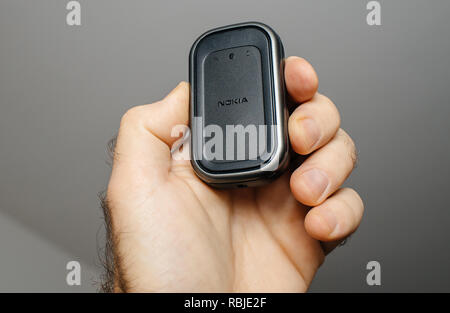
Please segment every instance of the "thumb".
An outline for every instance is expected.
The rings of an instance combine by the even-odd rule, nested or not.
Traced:
[[[133,188],[133,184],[142,184],[148,187],[159,182],[167,176],[171,165],[171,159],[170,146],[178,139],[171,136],[172,128],[177,125],[187,125],[188,121],[189,101],[189,83],[182,82],[162,100],[154,103],[131,108],[122,117],[114,154],[113,168],[111,176],[109,189],[121,188]]]
[[[170,147],[177,138],[172,137],[171,134],[172,129],[177,125],[187,125],[189,117],[188,118],[189,104],[189,84],[185,82],[181,82],[162,100],[152,104],[142,106],[139,113],[140,117],[145,124],[147,130]]]

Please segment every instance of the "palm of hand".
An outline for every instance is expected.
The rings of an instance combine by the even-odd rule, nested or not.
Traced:
[[[218,190],[210,188],[196,177],[188,161],[182,164],[174,165],[165,182],[151,191],[152,186],[141,185],[130,198],[137,200],[134,204],[138,209],[130,222],[135,228],[122,232],[120,244],[128,247],[126,258],[121,258],[127,271],[123,273],[129,289],[152,291],[206,291],[210,292],[247,291],[305,291],[324,258],[323,252],[318,241],[312,238],[306,233],[303,223],[307,208],[295,200],[290,191],[288,172],[270,185],[257,188]]]

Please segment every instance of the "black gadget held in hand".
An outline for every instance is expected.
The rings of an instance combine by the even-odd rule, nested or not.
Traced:
[[[192,46],[190,53],[190,70],[189,74],[191,89],[190,100],[191,154],[191,163],[197,175],[209,185],[220,188],[257,186],[271,181],[277,177],[287,168],[289,149],[287,122],[288,114],[285,102],[285,93],[283,68],[284,51],[280,38],[269,26],[260,23],[250,22],[222,27],[208,31],[199,37]]]

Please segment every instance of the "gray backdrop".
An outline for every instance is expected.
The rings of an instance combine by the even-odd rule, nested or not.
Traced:
[[[343,126],[354,138],[358,146],[360,161],[348,184],[356,188],[365,200],[366,212],[361,227],[347,245],[336,250],[321,268],[310,291],[446,291],[450,291],[449,208],[447,201],[450,184],[450,134],[448,90],[450,86],[450,0],[425,1],[421,0],[382,1],[382,26],[367,26],[366,21],[366,0],[225,1],[82,0],[82,27],[66,26],[66,0],[1,0],[0,5],[0,291],[96,291],[92,283],[101,272],[96,252],[104,237],[97,193],[106,187],[109,171],[105,149],[108,140],[115,135],[121,115],[130,107],[160,99],[180,81],[188,79],[188,51],[195,38],[209,28],[250,20],[262,21],[273,27],[283,39],[287,55],[302,55],[315,66],[320,78],[320,91],[334,100],[343,115]],[[65,282],[65,264],[71,260],[79,260],[83,269],[82,287],[68,287]],[[369,287],[366,283],[366,263],[372,260],[380,261],[382,270],[382,287]]]

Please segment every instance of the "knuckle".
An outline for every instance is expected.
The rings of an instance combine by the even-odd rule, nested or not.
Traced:
[[[320,94],[318,94],[319,99],[324,105],[326,112],[327,120],[333,122],[330,124],[335,125],[336,129],[340,128],[341,123],[341,116],[339,111],[337,107],[333,101],[331,99],[324,95]]]
[[[348,193],[350,198],[356,199],[359,204],[363,205],[363,204],[362,200],[359,194],[355,189],[348,187],[344,188],[343,187],[343,191],[347,193]]]
[[[353,224],[355,225],[355,229],[359,224],[361,219],[364,211],[364,204],[362,199],[358,193],[352,188],[343,188],[343,193],[347,195],[346,196],[341,198],[341,201],[347,210],[349,210],[352,214],[353,220]]]
[[[358,159],[358,152],[356,148],[355,142],[353,140],[343,129],[339,129],[338,133],[337,134],[339,138],[343,143],[345,147],[348,152],[349,157],[352,163],[353,167],[356,167]]]
[[[142,116],[143,106],[136,106],[127,110],[125,114],[123,115],[121,119],[120,126],[121,128],[126,127],[140,123],[142,120]]]
[[[335,105],[334,108],[335,114],[336,124],[336,128],[339,129],[341,124],[341,115],[339,111]]]
[[[359,209],[360,207],[361,212],[364,212],[364,207],[365,207],[363,199],[361,197],[358,192],[353,189],[349,188],[353,194],[354,199],[355,199],[358,204]]]
[[[318,94],[317,97],[318,95],[319,100],[325,104],[325,105],[329,107],[337,110],[337,109],[333,101],[328,97],[322,94]]]

